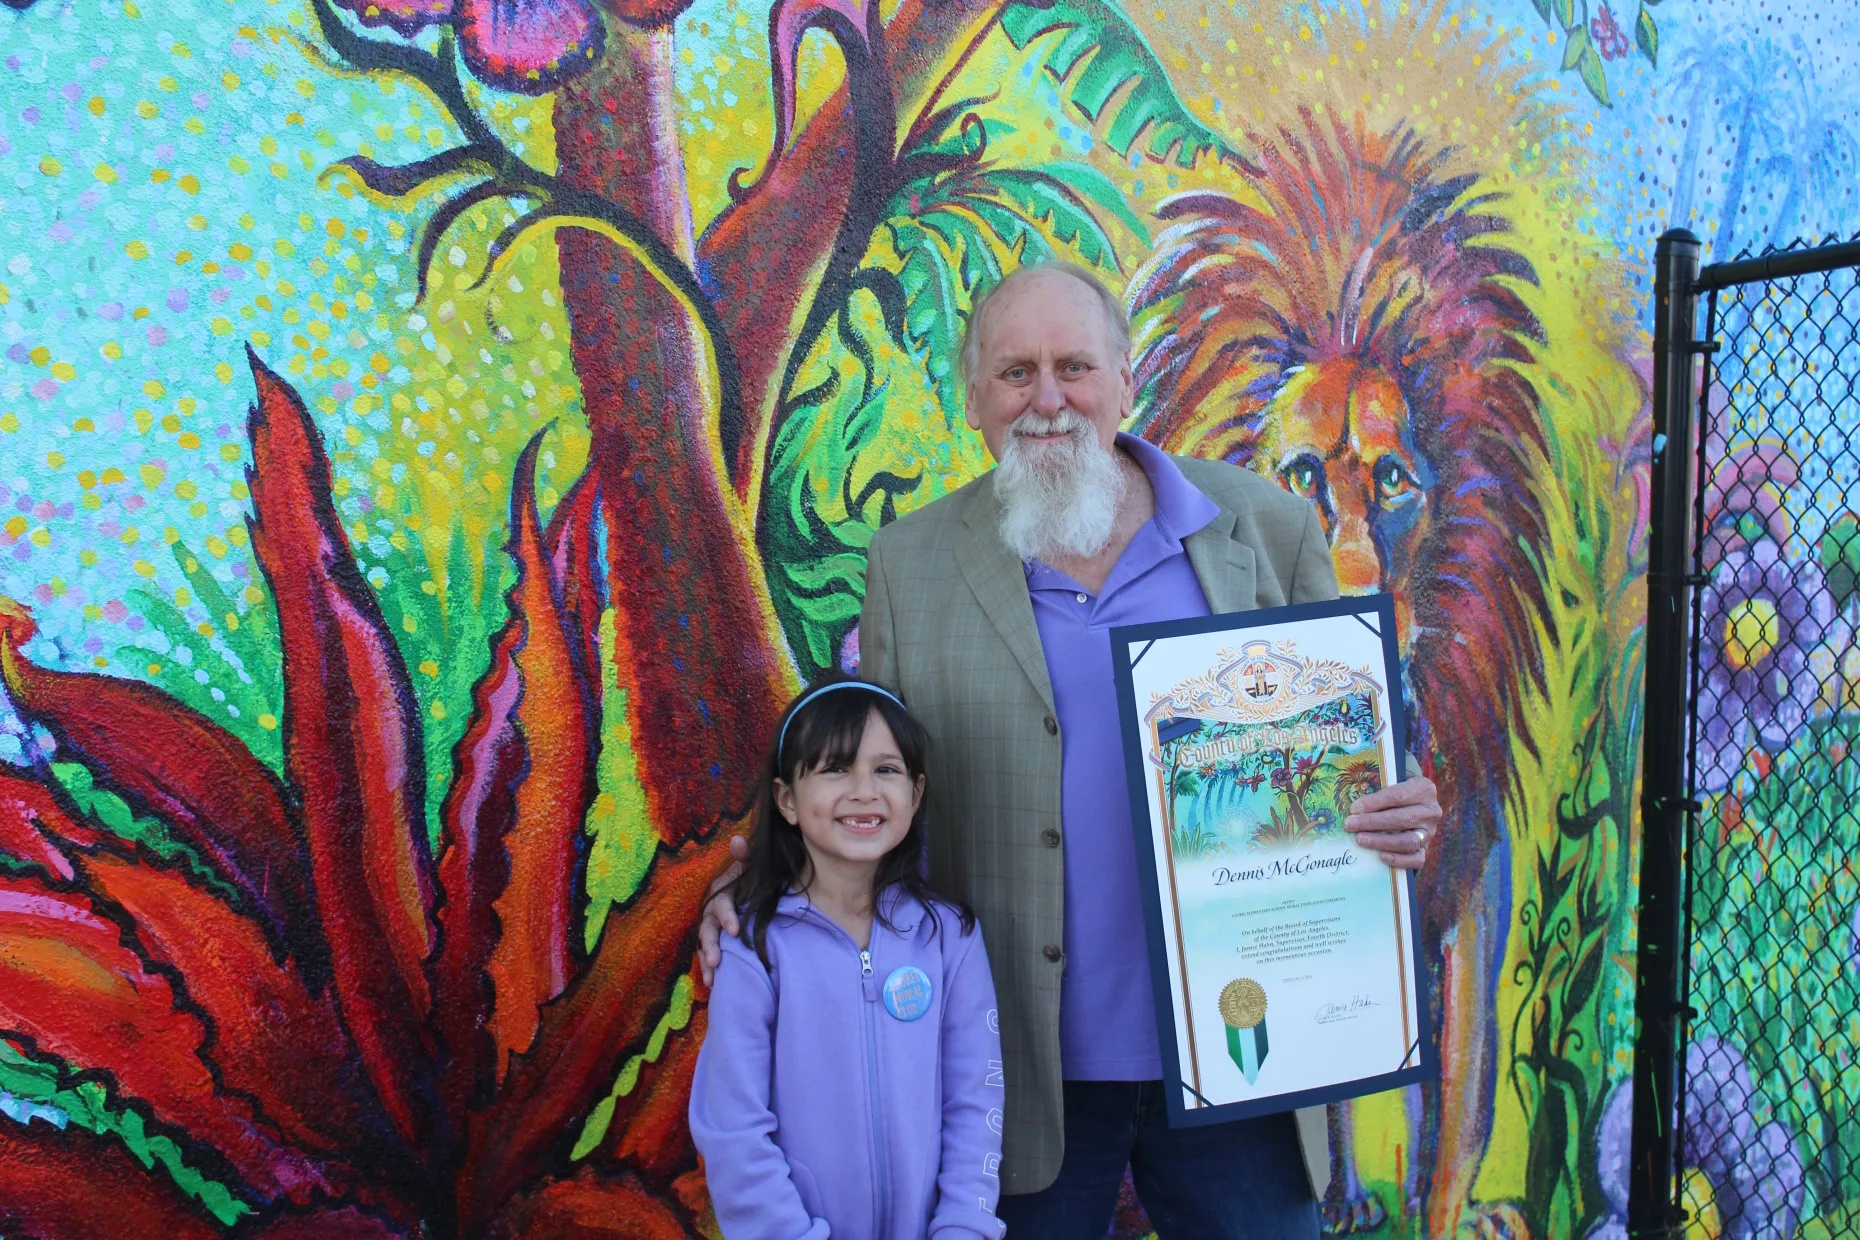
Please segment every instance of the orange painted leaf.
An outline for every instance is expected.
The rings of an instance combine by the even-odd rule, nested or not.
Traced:
[[[164,821],[244,897],[265,927],[278,954],[290,949],[320,978],[328,957],[310,905],[306,856],[300,832],[288,813],[284,790],[270,770],[226,730],[157,688],[126,679],[37,668],[0,634],[0,674],[16,707],[50,729],[61,746],[83,761],[101,781],[139,810]]]
[[[456,776],[442,813],[447,847],[440,862],[442,938],[435,974],[441,1032],[455,1057],[445,1092],[455,1107],[486,1082],[481,1024],[487,1021],[493,1044],[490,1073],[498,1076],[509,1053],[527,1049],[535,1030],[538,1008],[566,985],[577,916],[575,886],[580,828],[591,795],[590,702],[575,623],[563,612],[535,507],[534,475],[540,432],[523,451],[514,473],[508,550],[519,574],[507,595],[509,619],[497,641],[490,666],[474,691],[474,714],[455,761]]]
[[[330,1187],[312,1162],[282,1145],[270,1127],[255,1114],[251,1101],[220,1088],[201,1053],[210,1033],[207,1024],[175,992],[168,979],[124,944],[124,929],[82,894],[61,892],[35,878],[0,876],[0,1035],[83,1070],[109,1074],[121,1094],[147,1108],[161,1124],[173,1127],[185,1149],[199,1142],[203,1153],[264,1200]]]
[[[251,525],[254,546],[276,602],[284,666],[284,746],[288,774],[300,797],[311,856],[314,892],[331,953],[331,971],[364,1067],[396,1128],[414,1150],[433,1151],[443,1144],[433,1083],[435,1048],[427,1026],[430,994],[424,966],[434,940],[431,860],[424,832],[424,763],[416,703],[402,657],[358,568],[332,502],[329,462],[301,396],[253,355],[249,356],[259,396],[248,417],[254,463],[247,473],[256,513]]]
[[[147,1170],[118,1142],[71,1126],[62,1131],[41,1120],[22,1126],[0,1116],[0,1234],[32,1237],[38,1240],[218,1240],[221,1234],[204,1213],[158,1173]]]
[[[632,1176],[604,1176],[586,1168],[571,1179],[550,1180],[511,1204],[491,1229],[492,1240],[694,1240],[704,1234],[690,1226],[676,1204],[656,1194]]]
[[[633,1090],[619,1099],[611,1123],[608,1147],[614,1160],[639,1170],[657,1183],[667,1181],[697,1166],[697,1155],[689,1132],[688,1113],[692,1079],[707,1025],[707,1005],[697,1005],[685,1029],[670,1033],[658,1061],[643,1065]]]
[[[178,973],[187,1000],[214,1032],[207,1056],[224,1087],[245,1096],[298,1149],[330,1159],[401,1153],[370,1088],[329,994],[312,995],[293,964],[279,965],[270,957],[258,927],[195,886],[181,869],[125,855],[126,850],[113,846],[73,855],[90,890],[127,915],[150,962]]]
[[[514,715],[515,740],[527,750],[527,775],[517,787],[514,819],[504,842],[509,862],[508,882],[494,907],[502,931],[488,966],[495,992],[492,1022],[502,1067],[510,1053],[528,1050],[536,1032],[539,1006],[561,993],[569,978],[571,945],[579,930],[575,884],[582,822],[592,796],[592,705],[585,668],[577,657],[577,640],[552,583],[534,503],[534,463],[541,435],[526,448],[513,485],[511,554],[520,572],[510,596],[512,618],[525,622],[524,639],[511,653],[522,684]]]
[[[468,1223],[492,1216],[527,1182],[567,1166],[580,1122],[609,1087],[621,1062],[644,1047],[661,1012],[674,979],[691,964],[696,920],[708,884],[729,862],[727,833],[719,832],[674,854],[662,851],[642,893],[626,909],[611,911],[594,954],[564,993],[545,1007],[535,1044],[527,1054],[515,1056],[493,1104],[472,1116],[466,1162],[459,1179],[461,1217]]]

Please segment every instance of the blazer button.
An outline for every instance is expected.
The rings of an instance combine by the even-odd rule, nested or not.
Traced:
[[[1062,959],[1062,951],[1057,945],[1049,944],[1042,949],[1042,953],[1045,959],[1050,962],[1057,963]]]
[[[1041,840],[1044,845],[1050,848],[1057,848],[1062,840],[1059,830],[1048,828],[1041,832]]]
[[[1058,725],[1056,720],[1053,716],[1049,715],[1044,718],[1044,728],[1049,735],[1058,735]]]

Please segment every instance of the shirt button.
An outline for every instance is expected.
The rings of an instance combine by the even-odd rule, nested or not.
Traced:
[[[1058,731],[1058,725],[1056,720],[1053,716],[1049,715],[1044,718],[1043,724],[1046,731],[1049,735],[1057,735]]]
[[[1042,948],[1042,953],[1045,959],[1050,962],[1057,963],[1061,960],[1062,954],[1061,950],[1057,945],[1049,944]]]
[[[1082,592],[1077,594],[1076,599],[1078,603],[1083,604],[1088,602],[1088,595]]]
[[[1055,848],[1059,846],[1061,839],[1060,831],[1052,828],[1047,828],[1041,832],[1041,840],[1044,845],[1050,848]]]

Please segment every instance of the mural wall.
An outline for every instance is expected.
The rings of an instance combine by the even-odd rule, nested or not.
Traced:
[[[1860,5],[1732,1],[1258,4],[1227,0],[5,0],[0,42],[0,1236],[689,1236],[712,1228],[682,1111],[706,1014],[690,971],[692,925],[780,703],[808,675],[855,659],[864,549],[875,527],[975,477],[988,458],[962,418],[954,348],[977,286],[1048,254],[1095,265],[1137,320],[1138,430],[1170,448],[1244,462],[1319,506],[1346,591],[1396,590],[1419,742],[1450,819],[1423,885],[1443,1084],[1336,1109],[1331,1231],[1431,1237],[1624,1236],[1634,852],[1648,444],[1646,303],[1654,235],[1684,223],[1715,253],[1860,225]],[[1829,1100],[1853,1096],[1860,1027],[1828,1029],[1807,1066],[1723,1028],[1699,1088],[1761,1096],[1761,1124],[1709,1130],[1689,1149],[1700,1236],[1828,1236],[1860,1213],[1860,1141]],[[1854,990],[1852,862],[1792,916],[1822,929],[1754,961]],[[1758,543],[1763,487],[1725,477],[1713,512]],[[1852,852],[1856,826],[1836,807],[1802,830]],[[1712,744],[1782,752],[1789,729],[1756,725]],[[1770,1150],[1756,1183],[1726,1173],[1731,1151]],[[1726,445],[1732,474],[1762,447]]]

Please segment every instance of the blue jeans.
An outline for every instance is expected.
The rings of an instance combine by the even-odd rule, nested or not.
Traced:
[[[1010,1240],[1105,1240],[1126,1166],[1130,1168],[1138,1196],[1161,1240],[1317,1240],[1318,1217],[1292,1114],[1286,1113],[1202,1127],[1170,1129],[1160,1082],[1064,1082],[1065,1152],[1057,1180],[1042,1192],[1002,1196],[998,1209]]]

